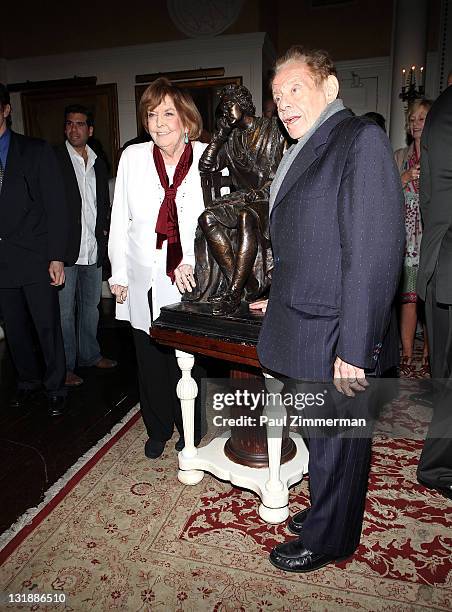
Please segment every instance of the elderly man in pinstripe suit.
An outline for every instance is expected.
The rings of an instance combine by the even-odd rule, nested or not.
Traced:
[[[270,226],[275,264],[269,301],[258,345],[258,355],[264,368],[297,380],[334,382],[338,398],[357,395],[366,389],[368,376],[378,376],[398,363],[397,331],[392,323],[392,304],[399,280],[404,242],[403,203],[400,182],[388,139],[381,129],[354,116],[338,98],[338,83],[333,64],[327,53],[293,46],[277,63],[272,88],[279,115],[291,137],[297,141],[284,156],[272,185]],[[270,561],[286,571],[306,572],[351,555],[359,544],[370,460],[371,438],[334,436],[309,439],[309,474],[311,506],[291,519],[289,527],[299,538],[279,545],[271,552]],[[253,308],[267,307],[260,301]]]

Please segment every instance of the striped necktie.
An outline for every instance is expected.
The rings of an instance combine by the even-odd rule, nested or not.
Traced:
[[[0,192],[1,192],[3,180],[4,174],[4,168],[0,157]]]

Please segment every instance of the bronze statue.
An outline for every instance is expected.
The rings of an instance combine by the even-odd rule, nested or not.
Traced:
[[[212,302],[214,314],[224,315],[233,313],[240,306],[242,294],[248,302],[257,299],[270,285],[269,273],[273,265],[268,227],[268,205],[270,186],[284,151],[285,140],[276,118],[256,117],[251,94],[245,86],[229,85],[222,90],[217,111],[217,128],[210,143],[200,159],[199,167],[204,184],[210,173],[217,173],[224,169],[228,169],[233,191],[214,200],[201,215],[195,241],[196,266],[195,271],[197,289],[188,299]]]

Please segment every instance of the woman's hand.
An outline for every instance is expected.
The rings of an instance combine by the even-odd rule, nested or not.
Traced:
[[[404,186],[410,182],[418,180],[420,175],[420,166],[421,165],[417,164],[416,165],[402,173],[401,178],[403,186]]]
[[[196,285],[194,278],[193,271],[193,267],[188,264],[182,264],[175,269],[175,281],[178,289],[182,294],[186,291],[191,292]]]
[[[128,289],[126,286],[118,285],[119,284],[115,284],[110,287],[110,289],[111,293],[115,296],[116,300],[117,303],[120,304],[124,303],[127,297]]]
[[[252,310],[259,310],[263,313],[265,314],[267,308],[268,300],[269,299],[264,299],[266,300],[259,300],[255,302],[249,304],[249,309]]]

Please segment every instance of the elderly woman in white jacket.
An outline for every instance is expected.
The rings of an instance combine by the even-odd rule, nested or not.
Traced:
[[[183,447],[183,433],[180,406],[175,390],[179,375],[174,352],[153,342],[148,335],[152,319],[158,317],[162,306],[180,301],[180,293],[195,286],[193,275],[194,261],[194,240],[198,217],[204,209],[198,166],[199,159],[206,145],[196,141],[202,130],[201,117],[190,95],[174,86],[166,79],[160,78],[153,82],[145,91],[140,102],[140,112],[144,128],[150,133],[153,142],[131,145],[122,153],[116,181],[109,241],[109,255],[112,267],[112,275],[108,282],[117,302],[116,318],[131,322],[137,357],[142,417],[149,433],[144,452],[151,459],[161,455],[176,426],[181,436],[175,447],[179,450]],[[195,424],[195,439],[200,437],[200,433]]]

